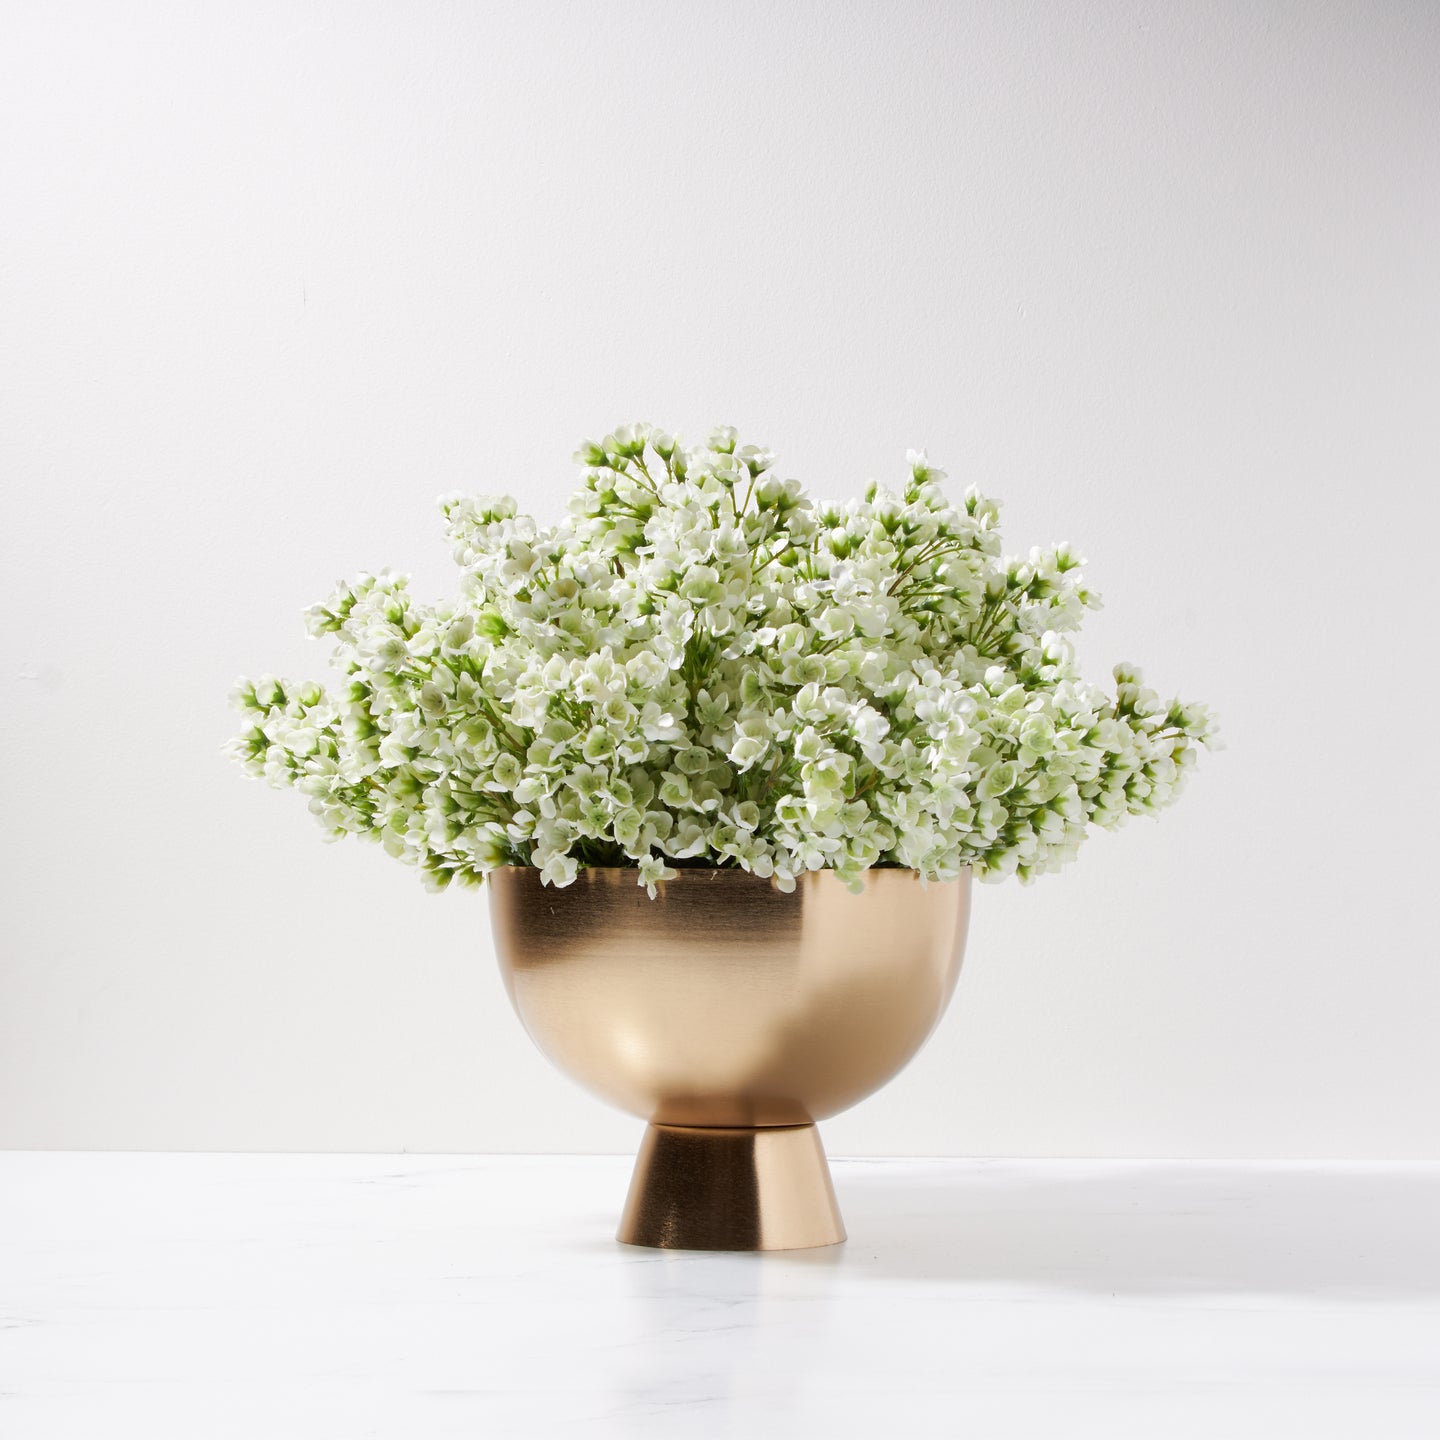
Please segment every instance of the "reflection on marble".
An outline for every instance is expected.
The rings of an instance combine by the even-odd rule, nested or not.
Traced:
[[[7,1440],[243,1440],[490,1437],[885,1437],[1117,1437],[1404,1440],[1440,1434],[1440,1169],[1084,1162],[837,1161],[833,1169],[852,1240],[833,1250],[754,1256],[627,1250],[610,1239],[628,1181],[628,1158],[0,1155],[0,1435]]]

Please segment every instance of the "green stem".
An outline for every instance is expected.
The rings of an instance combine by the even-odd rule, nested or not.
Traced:
[[[752,569],[752,578],[760,573],[782,555],[793,547],[793,540],[787,538],[786,543],[769,556],[765,562],[758,567]]]

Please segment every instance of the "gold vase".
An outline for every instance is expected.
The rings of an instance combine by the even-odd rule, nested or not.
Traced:
[[[635,1245],[708,1250],[788,1249],[835,1244],[846,1237],[815,1123],[856,1103],[898,1073],[931,1034],[953,992],[962,960],[969,908],[969,878],[925,884],[910,870],[868,871],[863,894],[851,894],[830,871],[809,872],[789,895],[738,869],[683,869],[650,899],[631,869],[587,867],[569,888],[546,887],[533,867],[506,867],[489,875],[491,925],[507,990],[530,1036],[553,1062],[599,1096],[649,1122],[617,1237]]]

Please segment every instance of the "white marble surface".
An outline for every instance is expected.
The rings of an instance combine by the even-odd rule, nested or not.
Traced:
[[[1089,1437],[1430,1440],[1440,1432],[1440,1169],[1075,1162],[836,1161],[836,1183],[852,1239],[837,1250],[761,1256],[662,1253],[620,1247],[610,1238],[630,1168],[627,1158],[532,1158],[0,1154],[0,1434],[7,1440],[196,1440],[381,1437],[896,1437]]]

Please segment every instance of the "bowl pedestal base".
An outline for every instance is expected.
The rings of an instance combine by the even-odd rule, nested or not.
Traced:
[[[834,1245],[846,1239],[823,1149],[815,1124],[757,1128],[689,1127],[649,1124],[642,1142],[617,1237],[622,1243],[649,1247],[720,1251],[780,1250]]]

